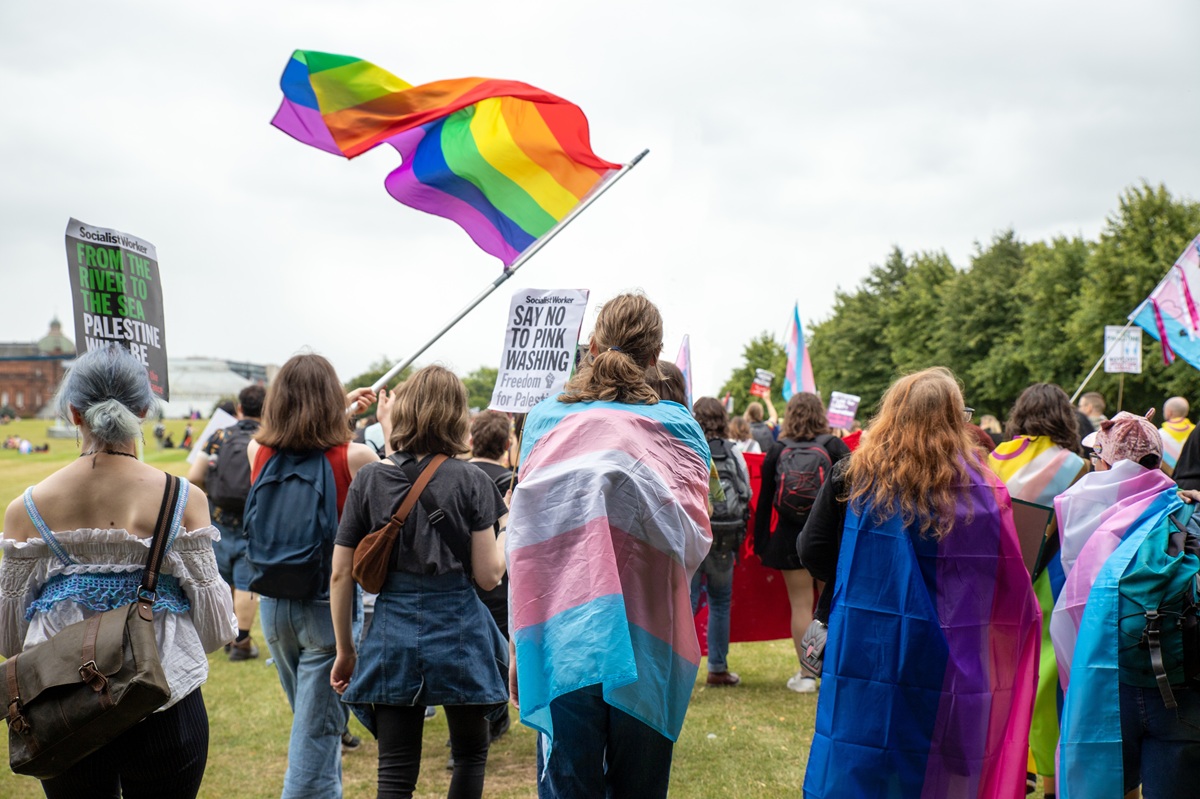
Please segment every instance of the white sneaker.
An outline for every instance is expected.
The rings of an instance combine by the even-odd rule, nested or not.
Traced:
[[[812,693],[817,691],[817,683],[815,679],[809,676],[805,676],[804,671],[800,671],[787,681],[787,687],[791,690],[798,693]]]

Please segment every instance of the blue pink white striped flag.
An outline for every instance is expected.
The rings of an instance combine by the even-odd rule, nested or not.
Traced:
[[[1200,236],[1197,236],[1187,247],[1150,295],[1128,318],[1161,343],[1164,363],[1170,364],[1177,354],[1194,367],[1200,368],[1200,313],[1194,300],[1200,290]]]
[[[789,400],[794,395],[801,392],[818,393],[816,387],[809,353],[805,344],[802,325],[797,302],[785,342],[785,349],[787,353],[787,363],[782,390],[784,400]]]
[[[690,340],[689,335],[685,334],[676,361],[676,365],[680,370],[683,375],[687,403],[686,407],[690,410],[693,403],[693,390],[692,375],[690,367]]]
[[[701,657],[688,594],[691,578],[712,544],[706,505],[710,455],[704,436],[692,416],[677,404],[634,405],[606,402],[564,404],[551,397],[531,410],[524,429],[519,479],[508,523],[507,557],[511,581],[511,629],[516,652],[522,722],[554,739],[550,701],[583,686],[601,684],[605,700],[674,741],[680,732]]]

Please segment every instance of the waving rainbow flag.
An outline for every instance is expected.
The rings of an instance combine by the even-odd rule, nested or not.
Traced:
[[[680,733],[701,657],[691,611],[689,582],[712,543],[706,504],[710,456],[708,445],[696,421],[679,404],[631,405],[610,402],[562,403],[552,396],[531,410],[524,429],[519,480],[508,521],[507,557],[512,589],[510,615],[517,662],[521,721],[554,740],[550,701],[582,687],[601,684],[605,702],[633,716],[673,741]]]
[[[385,179],[386,190],[400,203],[459,223],[479,247],[510,265],[526,248],[566,216],[590,191],[621,165],[601,160],[591,149],[587,119],[577,106],[535,87],[513,81],[478,78],[451,79],[415,86],[368,62],[349,56],[295,50],[279,84],[285,96],[271,124],[306,144],[350,159],[385,142],[399,151],[404,162]]]

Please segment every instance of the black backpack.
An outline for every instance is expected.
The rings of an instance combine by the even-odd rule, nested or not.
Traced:
[[[776,489],[773,504],[780,518],[793,525],[802,525],[807,518],[818,492],[826,480],[832,467],[832,459],[822,443],[829,436],[820,436],[815,440],[795,442],[789,441],[779,456],[776,468]]]
[[[747,533],[747,522],[749,515],[750,488],[742,479],[732,445],[727,441],[715,439],[708,442],[717,476],[724,495],[724,500],[712,499],[713,511],[710,518],[713,539],[709,554],[704,563],[707,571],[728,569],[737,558],[737,554]]]
[[[241,515],[250,489],[251,481],[251,469],[247,454],[248,445],[259,427],[256,423],[240,423],[220,431],[219,447],[215,464],[210,465],[205,484],[206,492],[213,505],[230,514]]]

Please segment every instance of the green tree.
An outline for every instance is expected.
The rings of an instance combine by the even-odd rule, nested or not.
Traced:
[[[468,406],[473,409],[486,409],[490,403],[498,374],[498,368],[482,366],[462,378],[468,392]]]
[[[768,332],[764,331],[748,343],[743,350],[743,364],[732,372],[729,378],[720,390],[720,400],[727,392],[733,396],[735,413],[742,413],[753,398],[749,393],[749,389],[754,379],[757,369],[765,369],[775,374],[771,389],[771,396],[777,410],[781,412],[784,406],[781,391],[788,358],[784,346]]]
[[[371,386],[394,366],[396,362],[382,354],[378,359],[371,364],[366,371],[350,379],[344,386],[347,392],[360,387]],[[411,365],[403,370],[389,382],[389,387],[394,387],[408,378],[414,369]],[[359,418],[374,415],[377,409],[376,404],[372,405],[359,415]]]
[[[1122,194],[1117,211],[1109,217],[1089,264],[1080,292],[1080,303],[1067,328],[1067,335],[1079,345],[1080,382],[1102,353],[1104,325],[1124,325],[1127,317],[1147,297],[1189,243],[1200,231],[1200,203],[1174,199],[1162,184],[1155,188],[1144,182]],[[1124,376],[1125,407],[1139,413],[1161,404],[1165,398],[1176,394],[1196,400],[1200,392],[1200,372],[1181,361],[1169,367],[1163,363],[1161,346],[1148,335],[1144,335],[1143,374]],[[1100,371],[1086,388],[1103,393],[1111,409],[1116,407],[1119,375],[1107,375]]]

